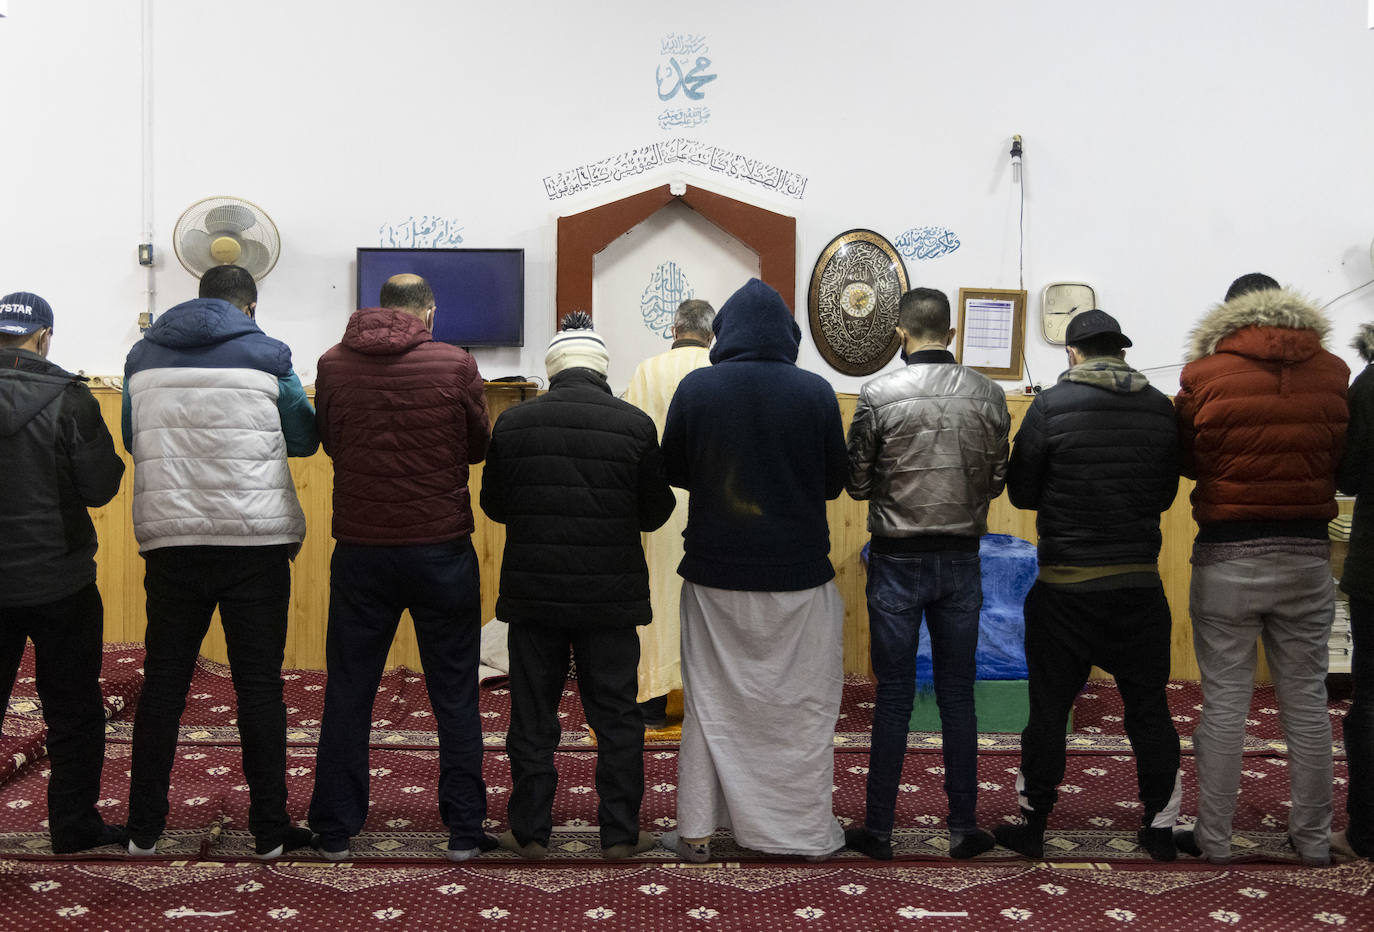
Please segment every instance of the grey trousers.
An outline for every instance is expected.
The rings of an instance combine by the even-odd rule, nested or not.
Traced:
[[[1195,649],[1201,676],[1203,710],[1194,738],[1199,798],[1195,840],[1205,858],[1218,863],[1229,860],[1232,820],[1239,792],[1243,744],[1257,658],[1256,639],[1262,638],[1277,694],[1281,723],[1288,746],[1291,805],[1288,834],[1304,863],[1326,863],[1332,810],[1332,731],[1326,703],[1327,642],[1333,617],[1334,588],[1328,559],[1288,553],[1272,553],[1193,568],[1190,599]]]

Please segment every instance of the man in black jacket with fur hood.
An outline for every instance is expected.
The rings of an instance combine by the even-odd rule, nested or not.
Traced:
[[[552,806],[557,779],[553,756],[561,733],[557,710],[568,668],[569,647],[575,657],[581,701],[598,743],[596,778],[601,845],[606,858],[620,858],[652,848],[656,840],[638,828],[643,789],[643,719],[637,702],[638,626],[651,622],[648,573],[640,533],[659,528],[671,514],[676,501],[667,482],[654,423],[645,412],[613,396],[606,379],[608,351],[586,315],[570,314],[545,355],[550,384],[548,393],[504,412],[495,425],[484,468],[480,501],[484,512],[507,529],[496,612],[509,626],[511,721],[507,741],[512,773],[508,818],[511,829],[500,838],[501,846],[533,860],[546,856],[552,827]]]

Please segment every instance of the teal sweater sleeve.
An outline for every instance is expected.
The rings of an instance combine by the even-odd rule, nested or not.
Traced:
[[[288,456],[302,457],[312,455],[319,448],[319,438],[314,410],[297,375],[292,371],[288,376],[279,378],[279,392],[277,402]]]

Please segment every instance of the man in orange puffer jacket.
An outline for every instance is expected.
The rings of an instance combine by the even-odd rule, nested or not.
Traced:
[[[1199,795],[1196,829],[1177,833],[1178,849],[1217,863],[1229,861],[1232,818],[1239,786],[1245,725],[1256,666],[1256,639],[1262,637],[1278,696],[1281,720],[1290,751],[1290,838],[1304,865],[1326,865],[1332,805],[1332,734],[1326,704],[1327,645],[1334,605],[1327,522],[1336,516],[1335,475],[1346,437],[1348,366],[1322,346],[1330,327],[1318,308],[1265,275],[1251,274],[1234,281],[1223,303],[1205,315],[1193,331],[1176,401],[1184,475],[1197,480],[1191,503],[1199,529],[1193,550],[1190,610],[1203,693],[1202,716],[1194,737]]]

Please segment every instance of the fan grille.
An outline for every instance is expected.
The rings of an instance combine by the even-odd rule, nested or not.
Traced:
[[[198,278],[211,268],[223,264],[235,264],[245,268],[257,281],[266,276],[275,265],[280,253],[280,239],[276,226],[264,210],[252,202],[236,197],[217,196],[200,200],[186,209],[176,223],[173,234],[173,246],[178,259],[189,272]]]

